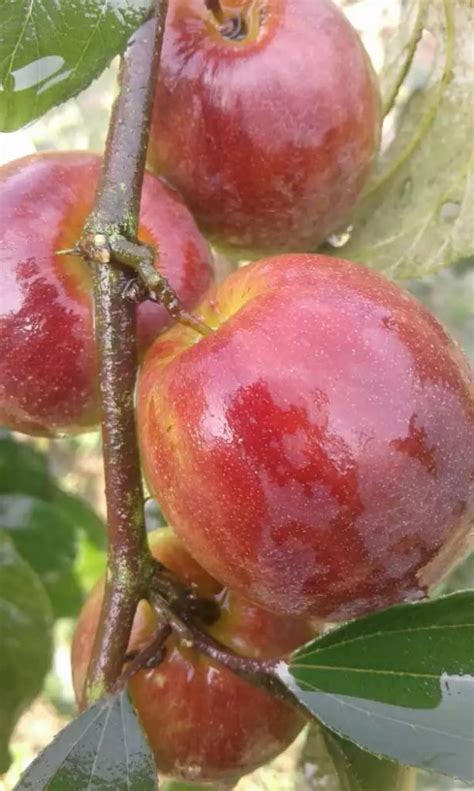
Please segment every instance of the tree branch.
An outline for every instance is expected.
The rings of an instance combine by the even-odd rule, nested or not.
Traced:
[[[149,643],[139,650],[126,654],[123,661],[129,663],[115,683],[114,690],[119,690],[139,671],[155,667],[161,663],[165,657],[167,639],[172,633],[181,641],[248,682],[296,708],[308,719],[312,719],[312,715],[278,676],[278,667],[281,663],[282,659],[257,659],[240,655],[213,638],[201,625],[212,624],[218,619],[220,611],[214,600],[199,598],[172,573],[155,560],[155,571],[151,580],[147,598],[156,615],[157,621],[156,631]]]
[[[123,296],[134,274],[131,269],[116,262],[108,240],[118,235],[136,243],[140,202],[154,91],[162,43],[167,0],[157,0],[155,15],[138,30],[122,61],[120,75],[120,93],[113,108],[102,169],[93,211],[87,221],[80,244],[81,251],[93,268],[96,330],[102,402],[102,427],[109,547],[107,579],[100,621],[89,668],[84,702],[90,703],[112,689],[120,674],[138,601],[146,595],[153,570],[153,562],[148,548],[144,518],[143,495],[134,412],[133,398],[137,367],[136,334],[136,304]]]
[[[298,707],[299,703],[275,673],[277,662],[265,662],[239,656],[210,637],[198,624],[213,623],[220,614],[216,603],[199,598],[151,556],[147,541],[144,517],[144,502],[135,421],[133,397],[137,370],[136,333],[136,306],[145,285],[148,294],[162,302],[173,316],[206,334],[211,330],[184,311],[179,300],[154,267],[154,251],[137,241],[139,208],[153,98],[163,36],[167,0],[157,0],[156,13],[136,34],[122,61],[120,76],[120,92],[112,112],[102,170],[93,211],[87,221],[78,248],[93,268],[96,331],[102,402],[102,427],[109,545],[108,564],[104,597],[85,687],[83,705],[87,705],[126,682],[132,674],[162,660],[166,637],[173,631],[182,639],[192,643],[200,652],[259,687]],[[123,671],[134,616],[140,599],[148,599],[159,616],[161,625],[151,644],[131,659],[131,664]],[[138,271],[141,281],[133,286]]]
[[[167,635],[174,632],[179,639],[190,645],[216,663],[221,665],[250,683],[270,693],[275,697],[295,707],[308,719],[312,718],[311,714],[279,677],[277,671],[280,659],[264,660],[241,656],[213,638],[195,622],[196,614],[201,622],[202,617],[199,611],[199,604],[203,607],[202,611],[205,616],[205,600],[194,597],[194,602],[189,591],[188,598],[182,597],[181,584],[177,582],[176,595],[172,594],[173,579],[171,577],[166,590],[162,584],[159,570],[152,580],[149,596],[149,601],[156,614],[159,625],[157,635],[163,635],[163,630],[168,629]],[[155,639],[135,658],[134,673],[146,666],[153,666],[163,659],[163,643],[159,643],[159,650],[154,652]],[[213,623],[212,615],[207,622]],[[214,602],[208,601],[209,606]]]

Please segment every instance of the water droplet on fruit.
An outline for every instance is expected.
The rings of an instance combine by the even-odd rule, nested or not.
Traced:
[[[353,226],[349,225],[346,229],[338,233],[331,234],[327,239],[328,244],[335,248],[341,248],[349,242],[353,230]]]
[[[460,203],[452,201],[446,201],[442,206],[439,213],[440,219],[444,222],[453,222],[459,216],[460,210]]]

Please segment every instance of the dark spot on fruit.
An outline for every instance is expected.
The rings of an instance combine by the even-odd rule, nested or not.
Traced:
[[[427,437],[425,429],[416,425],[417,418],[415,414],[410,418],[409,429],[409,433],[406,438],[394,440],[390,443],[391,447],[416,459],[422,463],[430,474],[436,475],[437,468],[434,448],[427,445]]]

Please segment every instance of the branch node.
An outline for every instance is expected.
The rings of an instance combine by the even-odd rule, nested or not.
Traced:
[[[78,246],[83,256],[89,263],[98,264],[109,264],[111,261],[111,247],[107,235],[103,233],[86,232],[79,241]]]

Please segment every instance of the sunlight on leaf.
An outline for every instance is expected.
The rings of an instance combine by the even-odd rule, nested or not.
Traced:
[[[39,499],[21,495],[0,495],[0,527],[7,531],[21,556],[30,564],[41,580],[50,598],[55,617],[63,617],[74,616],[78,611],[82,602],[81,592],[73,573],[76,550],[76,528],[74,522],[66,517],[59,507]]]
[[[150,0],[47,0],[33,2],[29,0],[17,0],[13,2],[0,3],[0,131],[12,131],[39,117],[49,109],[75,95],[99,75],[115,56],[123,50],[129,37],[145,18],[150,8]]]
[[[474,92],[473,49],[471,35],[474,22],[474,8],[468,0],[452,3],[448,0],[434,0],[429,3],[424,24],[426,31],[424,38],[425,60],[432,54],[435,58],[435,67],[424,89],[416,88],[412,96],[400,111],[395,138],[383,155],[373,182],[355,212],[353,219],[353,232],[347,244],[337,250],[337,255],[358,261],[400,279],[425,276],[472,254],[474,250],[472,227],[474,212],[473,163],[474,115],[472,111]]]
[[[380,79],[383,103],[383,114],[386,115],[393,105],[401,85],[407,74],[410,66],[421,34],[429,0],[411,0],[403,10],[398,28],[391,37],[386,50],[384,67]]]
[[[289,667],[281,663],[280,676],[308,709],[329,728],[375,754],[382,755],[408,765],[417,766],[468,780],[473,779],[474,717],[474,592],[466,591],[432,601],[396,606],[365,617],[333,630],[293,654]]]
[[[1,640],[0,663],[0,773],[6,771],[9,765],[8,742],[14,726],[22,713],[39,693],[45,676],[50,666],[52,655],[52,616],[49,600],[38,577],[16,551],[13,543],[4,531],[0,531],[0,630]]]
[[[23,775],[14,791],[38,791],[47,787],[49,791],[86,791],[93,788],[97,791],[140,791],[158,789],[157,775],[152,755],[127,692],[123,692],[99,701],[61,731],[51,744],[37,757]]]

